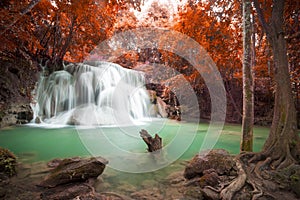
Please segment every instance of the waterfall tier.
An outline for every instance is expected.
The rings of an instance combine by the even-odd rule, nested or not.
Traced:
[[[124,68],[116,64],[107,62],[89,62],[91,63],[70,64],[66,66],[64,70],[55,72],[48,76],[41,76],[35,91],[35,101],[32,105],[36,119],[38,119],[45,123],[54,124],[89,125],[101,125],[128,124],[132,123],[132,121],[148,117],[150,103],[148,94],[145,88],[145,83],[143,73],[136,71]]]

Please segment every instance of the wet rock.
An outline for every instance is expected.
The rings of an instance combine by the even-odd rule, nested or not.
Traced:
[[[127,193],[132,193],[138,190],[137,189],[135,186],[134,186],[128,183],[124,182],[123,181],[120,185],[120,186],[117,187],[117,190],[120,191]]]
[[[201,187],[210,186],[214,186],[218,184],[220,180],[218,174],[213,170],[208,170],[203,172],[204,174],[200,179],[199,183]]]
[[[68,185],[63,185],[58,187],[52,188],[45,191],[41,194],[41,199],[44,200],[50,200],[48,199],[55,200],[60,200],[79,199],[83,199],[83,198],[88,196],[92,197],[94,196],[93,194],[92,187],[86,184],[66,184]],[[92,199],[96,199],[96,197],[94,198],[90,198]]]
[[[51,172],[39,185],[43,187],[54,187],[59,185],[64,184],[75,182],[81,182],[86,180],[90,178],[95,178],[99,176],[104,171],[105,165],[109,162],[103,158],[99,157],[95,158],[89,158],[83,159],[77,158],[65,159],[53,170]]]
[[[185,186],[201,186],[199,187],[203,188],[207,186],[214,186],[218,185],[221,179],[217,173],[213,170],[206,170],[209,172],[204,171],[204,175],[200,177],[198,177],[191,179],[185,181]]]
[[[150,99],[150,100],[152,104],[151,113],[152,116],[156,116],[157,114],[162,117],[167,118],[165,117],[172,119],[180,120],[180,110],[179,103],[176,96],[172,91],[170,87],[166,87],[163,83],[161,84],[157,84],[149,83],[145,85],[148,90]]]
[[[184,199],[190,200],[194,200],[195,199],[200,200],[204,199],[203,196],[203,195],[200,189],[198,188],[200,187],[188,187],[183,191],[184,195]]]
[[[144,180],[141,184],[142,187],[145,188],[149,188],[150,186],[150,188],[154,187],[158,185],[158,182],[154,180]]]
[[[177,172],[175,172],[169,175],[166,179],[169,183],[173,185],[181,183],[185,181],[184,177],[183,176],[183,172],[181,171]]]
[[[47,165],[49,168],[54,168],[59,166],[59,165],[63,160],[64,159],[60,159],[56,158],[58,159],[54,159],[48,162]]]
[[[204,175],[204,171],[212,169],[219,175],[230,174],[230,172],[233,168],[235,165],[235,163],[232,156],[228,153],[228,151],[221,149],[215,149],[208,152],[200,152],[202,153],[196,155],[189,163],[186,167],[184,173],[184,177],[187,179],[191,179],[198,176],[200,177]]]
[[[36,124],[40,124],[41,122],[41,121],[40,117],[36,117],[34,121]]]
[[[135,192],[131,194],[131,198],[135,199],[144,200],[164,200],[164,198],[161,191],[157,188],[148,188],[148,189],[137,191],[139,192]]]

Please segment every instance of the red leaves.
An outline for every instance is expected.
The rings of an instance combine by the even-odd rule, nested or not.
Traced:
[[[195,5],[192,7],[188,7],[180,13],[181,18],[179,23],[175,25],[175,29],[183,33],[188,35],[197,41],[200,45],[206,49],[219,68],[226,75],[226,70],[236,69],[238,72],[241,67],[240,55],[242,47],[240,24],[241,23],[236,15],[240,11],[234,10],[233,2],[229,8],[228,2],[226,3],[219,1],[212,6],[209,2]]]

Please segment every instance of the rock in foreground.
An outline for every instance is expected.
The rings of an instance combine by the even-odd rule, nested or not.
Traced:
[[[213,169],[218,175],[230,174],[231,171],[235,165],[235,163],[232,156],[230,155],[228,151],[221,149],[214,149],[209,152],[203,152],[194,156],[194,157],[189,163],[185,169],[184,173],[184,177],[187,179],[191,179],[198,176],[203,176],[205,173],[205,171]]]
[[[84,159],[76,158],[66,159],[62,160],[58,166],[47,176],[45,178],[40,184],[40,186],[49,188],[64,184],[76,182],[81,182],[86,180],[90,178],[95,178],[99,176],[103,172],[108,161],[103,158],[99,157],[95,158],[88,158]]]

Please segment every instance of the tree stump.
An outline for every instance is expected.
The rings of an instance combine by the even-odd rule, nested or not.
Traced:
[[[162,138],[157,134],[156,133],[154,139],[146,130],[142,129],[140,132],[140,135],[144,141],[147,145],[148,147],[148,152],[155,152],[160,150],[161,148],[162,150]]]

